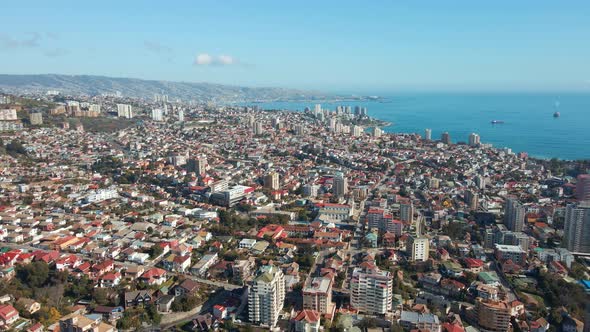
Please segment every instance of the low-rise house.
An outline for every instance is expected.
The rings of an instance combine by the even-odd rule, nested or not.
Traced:
[[[293,323],[295,332],[319,332],[321,327],[320,326],[321,315],[317,311],[305,309],[298,313],[293,320]]]
[[[39,303],[32,299],[28,298],[21,298],[16,302],[17,306],[17,307],[22,308],[27,314],[31,315],[38,311],[41,307],[40,303]]]
[[[7,330],[20,318],[19,313],[12,305],[8,304],[3,304],[5,305],[0,305],[0,329],[5,330]]]
[[[183,273],[189,269],[191,262],[191,255],[182,256],[174,254],[170,254],[167,258],[162,261],[162,264],[165,269],[175,272]]]
[[[170,312],[171,310],[172,303],[174,302],[175,297],[171,295],[164,295],[157,300],[157,307],[159,312],[166,313]]]
[[[120,306],[114,306],[116,307],[108,306],[103,306],[99,305],[94,308],[93,313],[102,315],[106,320],[111,321],[115,321],[123,317],[124,308]]]
[[[154,302],[153,294],[151,290],[139,290],[137,291],[126,292],[124,295],[124,302],[125,308],[141,306]]]
[[[165,282],[167,278],[167,274],[166,270],[165,270],[153,267],[155,268],[151,268],[142,274],[139,280],[149,285],[160,285]]]
[[[191,279],[185,279],[178,285],[174,287],[174,295],[177,297],[185,296],[186,295],[191,295],[195,293],[198,290],[199,286],[197,282]]]
[[[102,316],[98,315],[82,315],[74,313],[69,315],[62,317],[59,322],[59,332],[73,332],[88,331],[109,332],[113,332],[117,331],[115,327],[106,323],[102,322]]]
[[[122,277],[120,272],[110,272],[103,275],[99,278],[99,283],[100,287],[105,288],[111,288],[116,286],[120,284]]]
[[[430,313],[420,313],[409,311],[402,311],[400,318],[398,322],[405,330],[413,330],[417,329],[424,330],[428,330],[431,332],[441,332],[441,326],[439,321],[438,316]]]
[[[210,253],[205,255],[196,263],[196,264],[191,267],[191,273],[195,275],[204,276],[206,275],[208,269],[215,264],[218,260],[218,254],[216,253]]]

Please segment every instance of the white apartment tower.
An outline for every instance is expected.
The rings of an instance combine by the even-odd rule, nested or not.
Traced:
[[[356,267],[353,271],[350,283],[351,295],[351,306],[361,312],[369,314],[384,314],[392,310],[393,302],[393,279],[392,274],[388,271],[382,271],[375,267]]]
[[[153,121],[163,121],[163,113],[161,109],[152,109],[152,112],[151,116]]]
[[[133,118],[133,113],[132,106],[127,104],[117,104],[117,113],[118,117],[129,118]]]
[[[475,133],[471,133],[469,136],[469,145],[472,146],[476,146],[480,144],[480,137],[479,135]]]
[[[274,327],[278,321],[279,315],[283,307],[285,296],[285,283],[284,276],[281,270],[275,266],[269,265],[260,268],[256,277],[252,282],[249,288],[248,299],[249,320],[253,323]]]
[[[264,131],[263,130],[263,126],[262,122],[256,122],[254,125],[254,134],[257,135],[262,135]]]
[[[412,261],[427,261],[429,258],[429,239],[424,237],[410,237],[408,240],[406,249]]]

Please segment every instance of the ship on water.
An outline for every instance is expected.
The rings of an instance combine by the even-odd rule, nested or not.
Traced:
[[[493,120],[492,119],[491,124],[502,124],[505,122],[502,120]]]
[[[556,110],[553,114],[553,117],[556,118],[560,117],[560,112]],[[559,101],[555,101],[554,105],[557,110],[560,106],[560,102]]]

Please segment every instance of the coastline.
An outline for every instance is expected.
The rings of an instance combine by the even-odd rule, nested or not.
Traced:
[[[315,104],[321,104],[322,109],[335,110],[337,106],[366,107],[371,118],[381,121],[377,126],[389,133],[423,134],[426,128],[432,129],[432,138],[437,139],[445,132],[449,133],[453,142],[467,141],[471,133],[479,134],[482,142],[491,144],[497,148],[509,148],[515,152],[525,152],[531,157],[548,160],[555,158],[562,160],[588,160],[590,156],[590,136],[587,130],[587,117],[586,110],[590,109],[590,93],[542,93],[394,93],[382,98],[378,101],[354,101],[330,103],[330,100],[315,100],[311,103],[297,102],[283,102],[254,104],[242,103],[243,106],[256,106],[262,109],[269,109],[303,111],[306,107],[313,109]],[[492,125],[491,120],[499,120],[505,122],[500,125]],[[561,114],[559,118],[552,117],[557,108]],[[558,99],[560,106],[555,106]]]

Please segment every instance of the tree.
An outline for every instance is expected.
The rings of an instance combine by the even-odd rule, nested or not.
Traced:
[[[152,260],[160,256],[163,252],[163,248],[159,245],[156,244],[149,248],[147,253],[150,255],[150,259],[152,259]]]
[[[25,283],[28,287],[33,288],[39,288],[43,286],[47,281],[49,276],[49,266],[43,261],[35,261],[35,262],[22,266],[18,266],[16,273],[18,278]]]
[[[100,305],[107,305],[109,301],[108,298],[108,290],[104,288],[95,288],[94,292],[93,293],[93,297],[96,303]]]
[[[402,332],[405,330],[396,322],[392,322],[390,329],[391,332]]]
[[[51,307],[49,311],[48,319],[48,323],[51,324],[55,323],[56,322],[61,318],[61,314],[57,308],[55,307]]]

